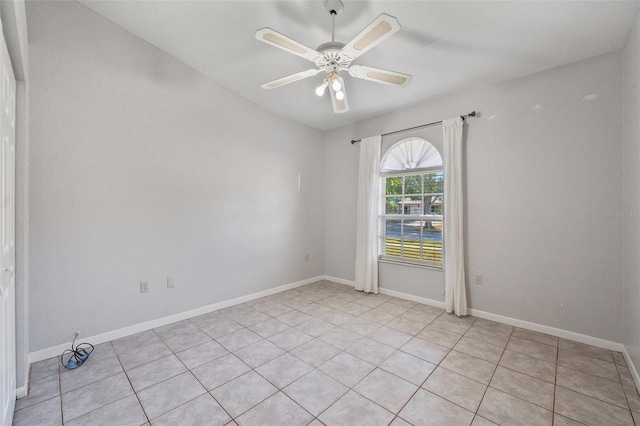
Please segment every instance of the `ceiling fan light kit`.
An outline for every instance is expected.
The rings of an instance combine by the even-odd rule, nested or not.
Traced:
[[[403,87],[409,84],[411,80],[411,75],[362,65],[351,65],[351,62],[401,29],[398,19],[384,13],[380,15],[366,27],[347,44],[335,41],[335,17],[343,11],[343,3],[339,0],[326,0],[325,7],[332,17],[332,40],[322,44],[314,50],[270,28],[264,28],[256,31],[255,38],[261,41],[313,62],[318,68],[310,69],[263,84],[261,88],[272,89],[307,78],[312,77],[323,71],[327,74],[322,83],[315,91],[316,95],[323,96],[328,86],[335,113],[343,113],[349,110],[344,81],[340,75],[340,71],[346,71],[352,77],[392,86]]]

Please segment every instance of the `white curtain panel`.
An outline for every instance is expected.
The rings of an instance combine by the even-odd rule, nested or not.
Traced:
[[[443,130],[444,172],[445,179],[444,186],[444,246],[445,306],[448,313],[454,313],[459,316],[467,315],[467,304],[464,259],[463,220],[464,203],[463,196],[463,176],[462,153],[463,120],[459,117],[443,121]]]
[[[363,139],[360,143],[359,174],[358,185],[356,243],[355,289],[363,292],[378,294],[378,214],[380,178],[380,163],[381,135]]]

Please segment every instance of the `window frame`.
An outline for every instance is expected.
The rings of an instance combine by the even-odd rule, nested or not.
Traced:
[[[444,252],[444,235],[443,235],[441,245],[441,260],[438,262],[427,260],[419,260],[396,256],[387,255],[385,250],[386,240],[386,227],[385,225],[387,220],[397,220],[402,221],[408,218],[424,221],[428,220],[435,221],[442,223],[442,235],[444,232],[444,215],[424,214],[424,210],[419,214],[386,214],[386,199],[389,197],[386,192],[386,186],[387,178],[392,177],[402,177],[403,181],[402,194],[399,196],[402,200],[400,211],[404,211],[404,198],[415,195],[423,197],[425,196],[434,195],[442,197],[444,208],[444,187],[442,193],[424,193],[424,180],[421,184],[421,192],[418,194],[409,194],[405,193],[405,176],[432,174],[442,173],[443,183],[445,178],[444,171],[444,165],[432,167],[411,169],[401,171],[397,170],[380,172],[380,202],[378,220],[378,228],[379,260],[383,262],[397,264],[402,264],[441,271],[443,270]],[[424,245],[424,239],[422,231],[420,237],[420,251],[422,257],[423,255]],[[402,241],[403,231],[403,226],[401,226],[400,242]],[[393,150],[392,146],[389,150]]]

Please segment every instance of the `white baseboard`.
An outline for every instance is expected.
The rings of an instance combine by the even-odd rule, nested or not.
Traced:
[[[622,352],[626,363],[630,371],[635,383],[637,389],[640,390],[640,376],[626,348],[625,346]]]
[[[295,282],[247,295],[180,313],[137,324],[97,335],[82,338],[82,341],[95,345],[159,327],[232,306],[247,302],[263,297],[278,293],[315,282],[325,279],[323,275]],[[70,347],[71,342],[62,344],[29,353],[28,360],[29,365],[33,363],[54,357],[59,356],[62,352]]]
[[[16,398],[19,399],[26,397],[28,394],[27,390],[27,386],[25,385],[26,386],[22,386],[16,389]]]
[[[625,349],[623,344],[565,330],[518,319],[491,313],[475,309],[469,309],[469,314],[477,317],[514,326],[525,329],[575,341],[615,351],[621,352]]]
[[[355,282],[351,280],[348,280],[336,277],[325,275],[323,277],[324,281],[325,280],[333,282],[340,284],[351,286],[355,286]]]
[[[386,295],[416,302],[435,307],[444,309],[444,302],[439,301],[396,291],[380,287],[379,288],[379,293]],[[349,280],[344,279],[326,275],[324,277],[325,280],[345,285],[351,286],[355,286],[355,281]]]
[[[409,294],[383,288],[379,288],[379,293],[386,295],[419,303],[439,308],[444,309],[445,305],[444,302],[439,301]]]
[[[29,391],[29,384],[30,364],[27,359],[27,361],[25,375],[24,385],[16,389],[16,398],[19,399],[27,396]]]

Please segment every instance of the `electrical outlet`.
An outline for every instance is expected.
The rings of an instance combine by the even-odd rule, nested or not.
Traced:
[[[140,293],[144,293],[149,292],[148,282],[146,281],[140,281]]]
[[[173,276],[169,276],[167,279],[167,288],[175,288],[175,278]]]
[[[476,274],[475,277],[475,283],[479,285],[483,284],[482,283],[482,274]]]

